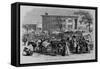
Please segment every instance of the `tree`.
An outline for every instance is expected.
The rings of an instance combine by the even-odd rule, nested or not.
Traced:
[[[85,22],[83,23],[88,24],[87,27],[89,27],[89,32],[91,32],[91,28],[90,27],[92,23],[93,25],[93,20],[92,22],[93,18],[89,12],[85,11],[76,11],[78,12],[74,12],[74,14],[82,16],[82,20],[81,18],[80,23]]]

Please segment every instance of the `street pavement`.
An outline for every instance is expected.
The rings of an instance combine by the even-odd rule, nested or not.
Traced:
[[[21,63],[24,63],[22,64],[27,63],[37,63],[50,62],[64,61],[71,61],[82,60],[86,60],[95,59],[95,52],[93,49],[90,53],[78,54],[69,54],[71,55],[67,56],[68,55],[64,56],[59,55],[55,56],[45,55],[37,53],[33,53],[33,55],[31,56],[23,56],[22,54],[22,50],[21,51],[20,55],[22,55],[20,57]],[[20,48],[22,49],[23,49],[24,48]]]

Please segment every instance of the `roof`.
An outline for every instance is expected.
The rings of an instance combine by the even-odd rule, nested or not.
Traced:
[[[43,17],[65,17],[74,18],[78,18],[80,16],[74,15],[67,16],[59,15],[40,15]]]

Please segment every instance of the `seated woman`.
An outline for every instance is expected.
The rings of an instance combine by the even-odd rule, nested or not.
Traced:
[[[30,45],[24,47],[22,55],[23,54],[25,56],[31,56],[33,53],[33,47],[30,43]]]

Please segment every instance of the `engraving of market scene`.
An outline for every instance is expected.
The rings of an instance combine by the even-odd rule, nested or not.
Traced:
[[[21,9],[21,57],[22,63],[26,63],[26,62],[30,63],[37,62],[43,62],[60,61],[68,61],[79,60],[83,60],[94,59],[95,57],[95,12],[94,10],[82,9],[64,8],[60,8],[42,7],[28,7],[22,6]]]

